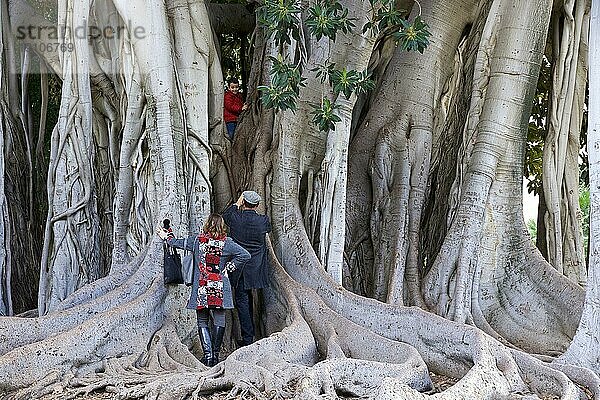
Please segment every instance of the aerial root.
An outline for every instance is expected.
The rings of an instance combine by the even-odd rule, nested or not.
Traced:
[[[144,399],[169,400],[185,398],[196,390],[203,379],[202,372],[188,373],[175,372],[173,373],[163,374],[157,375],[152,378],[131,387],[119,388],[115,398],[121,400]]]
[[[72,373],[66,374],[64,379],[52,387],[52,394],[51,399],[75,399],[82,395],[87,395],[93,392],[98,392],[103,391],[120,395],[127,390],[126,388],[144,386],[160,378],[160,373],[137,368],[131,365],[135,363],[135,357],[130,356],[119,359],[111,359],[104,365],[104,372],[99,372],[89,376],[77,377]],[[126,398],[139,398],[139,396],[123,397]],[[45,400],[49,397],[44,397]],[[42,397],[38,396],[33,398]]]
[[[562,372],[572,381],[577,385],[583,387],[584,392],[591,398],[600,399],[600,377],[590,369],[570,364],[561,363],[560,360],[551,363],[550,367]]]
[[[323,355],[326,359],[315,364],[304,374],[300,388],[302,395],[309,398],[323,394],[335,396],[336,392],[348,393],[357,396],[369,396],[382,384],[384,378],[390,377],[421,391],[427,391],[433,387],[426,364],[414,347],[396,340],[389,339],[351,321],[330,309],[314,291],[305,288],[289,280],[285,285],[294,289],[295,295],[299,300],[304,318],[308,323]]]
[[[451,387],[441,393],[435,394],[435,399],[454,400],[469,398],[490,398],[505,397],[525,399],[556,398],[563,400],[578,400],[584,394],[567,375],[542,362],[527,354],[517,351],[511,351],[501,346],[484,346],[477,357],[473,366],[464,377]],[[425,400],[431,396],[419,392],[405,383],[393,378],[384,378],[375,397],[382,400],[401,398],[409,398],[413,400]],[[583,376],[587,379],[592,377],[591,372],[580,368],[576,374]],[[571,366],[562,366],[572,371]]]
[[[510,386],[506,379],[498,369],[484,363],[478,363],[473,366],[465,376],[454,385],[443,392],[434,395],[436,399],[452,400],[456,400],[468,398],[476,399],[491,398],[504,398],[508,396],[512,393]],[[391,378],[384,378],[376,393],[376,399],[389,400],[401,398],[405,398],[413,400],[425,400],[432,396],[420,392],[411,387],[404,382]]]
[[[250,395],[257,399],[265,399],[269,398],[262,393],[259,389],[252,384],[244,381],[242,381],[234,386],[228,394],[226,400],[248,399]]]
[[[147,253],[147,248],[144,248],[137,256],[128,262],[112,266],[111,271],[108,275],[82,287],[68,296],[56,306],[55,311],[63,311],[82,304],[91,302],[113,291],[121,285],[134,274],[143,263]]]
[[[334,395],[339,392],[359,397],[369,396],[378,391],[386,379],[390,379],[419,391],[429,391],[433,386],[426,367],[415,370],[411,364],[397,364],[346,358],[332,358],[317,363],[307,371],[301,382],[299,393],[306,398],[316,398],[321,395]]]
[[[338,391],[356,396],[368,396],[377,391],[387,377],[402,383],[419,391],[426,391],[431,390],[432,384],[427,367],[414,348],[405,344],[387,339],[353,324],[351,328],[341,329],[342,334],[338,335],[334,328],[327,324],[319,329],[329,331],[327,343],[327,358],[307,370],[303,377],[299,392],[306,398],[315,398],[321,395],[335,396]],[[336,315],[328,316],[327,321],[335,321]],[[362,340],[355,339],[362,336]]]
[[[296,380],[316,358],[316,346],[309,327],[302,318],[293,318],[288,326],[281,331],[251,345],[237,350],[217,366],[207,369],[193,356],[177,336],[174,325],[167,323],[159,326],[153,335],[147,339],[148,346],[139,353],[123,356],[116,356],[83,365],[76,365],[65,371],[58,368],[35,383],[11,393],[11,399],[20,400],[41,398],[45,400],[72,399],[94,392],[102,391],[114,394],[114,398],[123,400],[136,399],[167,400],[191,397],[200,399],[201,394],[231,390],[231,396],[258,396],[260,392],[264,398],[292,398]]]
[[[124,272],[111,275],[85,286],[68,297],[64,302],[59,304],[56,311],[44,316],[36,318],[0,318],[0,355],[6,354],[17,348],[32,344],[74,329],[91,319],[111,312],[129,304],[145,294],[149,288],[139,282],[140,281],[152,283],[152,277],[157,274],[153,271],[153,265],[159,265],[160,247],[156,246],[149,251],[145,251],[128,264],[128,269],[134,270],[131,276]],[[137,280],[132,285],[125,283],[128,279]],[[114,290],[109,290],[115,282],[119,283]],[[1,335],[4,331],[13,333],[10,335]]]
[[[564,373],[557,368],[553,368],[552,366],[541,361],[526,353],[513,349],[512,354],[519,367],[521,374],[532,392],[542,395],[551,395],[559,397],[564,400],[577,400],[583,394],[574,382]]]
[[[7,395],[7,400],[25,400],[36,399],[42,396],[45,396],[58,390],[62,387],[60,374],[56,371],[51,371],[50,373],[30,387],[17,390],[16,392]]]
[[[10,395],[16,400],[27,400],[39,398],[60,400],[71,399],[97,391],[115,392],[116,398],[127,399],[174,399],[182,393],[186,395],[194,391],[197,387],[205,367],[189,353],[183,344],[176,339],[175,328],[167,324],[156,332],[150,341],[148,349],[141,354],[109,358],[96,366],[96,372],[89,374],[91,366],[85,366],[81,371],[75,367],[61,376],[60,372],[53,371],[34,385],[21,389]],[[214,370],[207,371],[207,377],[214,378],[219,375],[219,368],[215,367]],[[195,368],[201,368],[201,372],[196,372]]]
[[[143,352],[136,363],[137,368],[144,368],[149,370],[164,371],[192,371],[195,369],[205,369],[204,365],[193,355],[177,336],[176,329],[172,323],[166,323],[152,336],[147,350]]]
[[[191,367],[176,360],[171,356],[181,351],[173,338],[174,327],[166,324],[153,336],[147,349],[141,356],[107,360],[104,364],[104,371],[70,381],[68,392],[69,398],[99,390],[114,393],[116,399],[127,400],[139,399],[154,400],[166,400],[186,398],[200,399],[203,394],[230,390],[229,398],[244,398],[251,397],[268,399],[293,397],[295,387],[294,383],[307,368],[297,362],[313,357],[315,351],[314,340],[310,337],[310,345],[305,346],[300,338],[311,331],[298,320],[278,333],[236,351],[215,367],[207,370],[202,364],[198,367]],[[65,392],[61,391],[61,396],[55,398],[66,399]]]

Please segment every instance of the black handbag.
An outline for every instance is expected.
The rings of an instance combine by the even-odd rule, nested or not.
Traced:
[[[164,248],[164,284],[183,284],[184,282],[182,274],[182,265],[180,256],[176,249],[170,246],[165,243]]]

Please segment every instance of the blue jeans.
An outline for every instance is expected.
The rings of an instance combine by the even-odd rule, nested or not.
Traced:
[[[254,340],[253,306],[252,290],[248,290],[244,289],[244,281],[243,276],[241,272],[235,288],[235,307],[238,313],[242,340],[242,345],[250,345]]]
[[[228,122],[226,124],[228,136],[232,141],[234,137],[234,133],[236,126],[237,122]]]

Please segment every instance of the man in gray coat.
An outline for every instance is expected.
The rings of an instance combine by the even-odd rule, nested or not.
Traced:
[[[242,340],[240,345],[244,346],[250,344],[254,341],[254,334],[252,289],[262,289],[268,285],[268,257],[266,249],[266,233],[271,232],[271,225],[268,216],[257,213],[257,209],[262,197],[254,191],[244,191],[237,201],[226,209],[222,214],[225,222],[230,228],[229,236],[238,244],[247,250],[251,257],[242,270],[234,272],[231,276],[234,289],[235,303],[240,323]]]

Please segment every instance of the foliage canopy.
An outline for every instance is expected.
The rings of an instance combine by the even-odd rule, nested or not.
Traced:
[[[286,60],[282,55],[284,46],[292,43],[291,39],[300,40],[302,22],[307,26],[309,33],[318,40],[326,38],[331,41],[335,41],[339,32],[346,34],[353,31],[355,18],[349,17],[349,10],[336,0],[319,0],[305,7],[295,0],[266,0],[257,11],[259,25],[265,29],[268,37],[273,38],[278,49],[278,57],[270,57],[272,62],[270,84],[258,88],[261,92],[261,100],[264,106],[280,111],[288,110],[295,111],[300,87],[304,86],[302,73],[304,66],[301,59],[297,61]],[[370,30],[372,35],[392,35],[396,42],[403,50],[423,52],[429,43],[428,25],[418,15],[412,22],[404,18],[406,11],[397,9],[392,0],[369,0],[371,5],[372,19],[362,27],[363,34]],[[328,82],[334,98],[323,97],[319,104],[311,104],[314,124],[322,131],[326,132],[335,128],[335,123],[342,120],[335,113],[335,99],[341,93],[348,99],[354,94],[363,93],[374,88],[374,83],[370,78],[370,72],[335,68],[335,64],[326,64],[314,70],[323,83]],[[307,12],[305,20],[301,21],[304,8]]]

